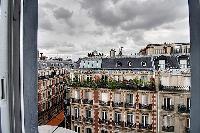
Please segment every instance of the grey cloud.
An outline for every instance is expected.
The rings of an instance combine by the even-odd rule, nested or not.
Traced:
[[[40,7],[43,8],[53,9],[57,7],[57,5],[49,3],[50,2],[46,2],[46,3],[39,4]]]
[[[97,24],[100,24],[111,27],[120,27],[124,30],[141,29],[149,29],[154,28],[168,22],[176,21],[177,19],[181,19],[186,17],[187,16],[187,12],[185,7],[186,5],[184,0],[179,1],[173,0],[150,0],[146,1],[136,0],[129,0],[123,1],[125,0],[119,0],[116,2],[112,0],[83,0],[81,3],[83,9],[89,10],[89,15],[93,18],[94,18]]]
[[[53,30],[53,26],[51,22],[49,21],[44,22],[43,20],[43,22],[39,22],[39,28],[43,29],[44,30],[52,31]]]
[[[52,31],[53,31],[53,25],[51,21],[50,20],[49,16],[48,15],[43,8],[39,8],[39,18],[38,16],[39,20],[38,23],[39,21],[39,29],[43,30]]]
[[[54,10],[54,15],[56,19],[62,19],[66,21],[67,20],[72,17],[73,12],[66,9],[62,7],[58,8]]]

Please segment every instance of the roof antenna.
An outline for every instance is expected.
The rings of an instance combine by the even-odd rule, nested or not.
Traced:
[[[123,47],[122,46],[119,50],[119,56],[122,56],[123,55],[122,51]]]

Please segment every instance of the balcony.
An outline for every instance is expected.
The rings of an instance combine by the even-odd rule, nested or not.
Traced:
[[[93,105],[93,100],[85,99],[84,100],[83,98],[82,103],[85,104]]]
[[[65,99],[64,102],[65,107],[66,106],[70,106],[70,99]]]
[[[178,105],[178,112],[181,113],[190,113],[190,108],[185,106],[186,105]]]
[[[113,121],[113,125],[117,127],[123,127],[123,123],[125,122],[119,121],[115,121],[117,120]]]
[[[78,99],[72,98],[72,103],[79,103],[80,104],[81,103],[81,99]]]
[[[112,102],[112,107],[123,107],[123,102]]]
[[[139,109],[141,109],[152,110],[152,104],[146,104],[148,105],[142,104],[139,103]]]
[[[162,131],[167,132],[174,132],[174,126],[163,126],[162,129]]]
[[[81,116],[72,116],[72,120],[77,121],[81,121]]]
[[[136,128],[136,124],[131,122],[125,122],[125,128]]]
[[[126,101],[125,106],[125,108],[135,108],[135,104],[133,103],[127,103]]]
[[[107,102],[99,100],[99,105],[104,106],[110,106],[110,101]]]
[[[100,119],[99,117],[99,123],[102,124],[108,124],[109,122],[109,120],[107,119]]]
[[[145,124],[145,125],[141,123],[139,125],[139,129],[152,130],[152,124]]]
[[[88,117],[84,117],[83,120],[85,123],[93,123],[93,118]]]
[[[163,110],[168,111],[174,111],[174,105],[166,106],[163,105],[162,108]]]

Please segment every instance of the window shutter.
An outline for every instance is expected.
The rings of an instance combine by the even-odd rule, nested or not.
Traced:
[[[118,102],[119,104],[120,100],[120,94],[115,94],[115,102]]]
[[[102,93],[102,101],[107,102],[108,102],[108,93]]]
[[[142,95],[142,104],[147,105],[148,103],[148,99],[147,95]]]

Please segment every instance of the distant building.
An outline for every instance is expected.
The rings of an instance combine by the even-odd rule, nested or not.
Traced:
[[[50,69],[46,69],[38,70],[38,124],[40,125],[44,125],[48,124],[48,122],[55,117],[60,114],[60,121],[58,121],[54,124],[58,124],[57,126],[64,120],[64,115],[62,116],[63,107],[64,91],[65,93],[64,89],[67,87],[66,84],[69,78],[67,69],[61,68],[52,68]]]
[[[71,59],[65,60],[64,60],[61,58],[57,59],[40,60],[38,62],[38,68],[39,70],[53,68],[63,68],[70,69],[74,68],[74,64]]]
[[[189,132],[190,126],[190,114],[189,116],[190,108],[190,78],[191,76],[190,69],[175,69],[171,70],[153,71],[147,70],[135,71],[125,70],[98,70],[75,70],[69,73],[72,83],[70,86],[70,97],[68,107],[70,114],[68,114],[68,123],[71,123],[71,129],[79,133],[97,133],[99,132],[108,133],[112,131],[116,133],[127,132],[129,133],[146,132],[158,133],[163,132]]]
[[[162,44],[149,44],[144,48],[140,50],[139,54],[142,55],[154,55],[152,56],[159,55],[166,55],[181,54],[190,54],[190,44],[188,43],[175,43],[169,44],[166,43]]]
[[[129,57],[125,57],[105,58],[81,58],[77,63],[77,69],[105,70],[151,70],[175,69],[179,69],[190,68],[191,64],[190,63],[190,55],[159,55],[155,56],[145,56]]]

